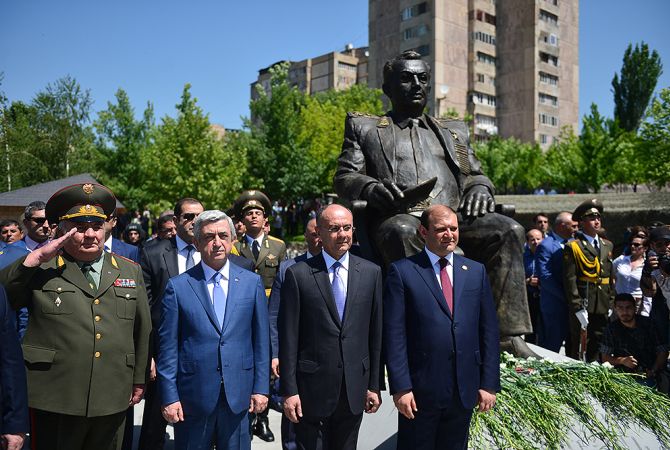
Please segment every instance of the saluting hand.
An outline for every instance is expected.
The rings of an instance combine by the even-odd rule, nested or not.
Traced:
[[[60,250],[69,239],[77,232],[77,228],[72,228],[64,235],[56,239],[50,241],[41,247],[28,254],[23,264],[26,267],[36,267],[49,261],[59,254]]]

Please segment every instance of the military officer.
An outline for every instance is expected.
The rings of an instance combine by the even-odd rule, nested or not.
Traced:
[[[253,261],[255,266],[255,272],[261,276],[268,299],[273,283],[279,269],[280,262],[286,258],[286,247],[284,242],[264,232],[264,227],[267,221],[267,216],[271,211],[271,202],[265,194],[256,190],[250,190],[242,193],[235,202],[235,216],[242,221],[245,228],[245,233],[234,245],[233,252]],[[258,414],[251,424],[252,432],[264,441],[274,441],[274,435],[269,427],[267,408],[264,412]]]
[[[46,215],[49,223],[58,223],[57,238],[16,261],[0,272],[0,283],[5,285],[14,308],[27,306],[30,312],[28,327],[23,343],[23,352],[27,372],[29,404],[33,411],[32,448],[39,450],[110,450],[119,448],[127,408],[141,400],[144,388],[151,320],[140,266],[117,255],[104,252],[104,220],[114,211],[116,200],[111,191],[102,185],[88,183],[69,186],[55,193],[46,204]]]
[[[579,221],[580,227],[573,239],[566,244],[563,253],[563,284],[569,311],[570,344],[566,350],[566,355],[573,358],[594,361],[598,358],[598,347],[607,324],[608,311],[613,303],[613,291],[610,285],[613,243],[599,236],[602,229],[601,216],[604,208],[596,198],[584,202],[577,207],[573,213],[573,220]]]

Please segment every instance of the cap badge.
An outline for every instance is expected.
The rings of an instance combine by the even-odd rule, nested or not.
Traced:
[[[82,188],[85,194],[90,195],[94,192],[94,188],[93,184],[89,183],[82,185]]]

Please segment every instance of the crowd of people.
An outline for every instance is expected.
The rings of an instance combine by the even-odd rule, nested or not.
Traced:
[[[527,237],[524,254],[527,295],[535,333],[525,339],[557,353],[563,346],[567,356],[588,361],[607,362],[624,371],[646,375],[646,383],[668,393],[667,361],[669,348],[668,323],[668,304],[670,300],[667,278],[670,274],[670,264],[665,263],[670,256],[670,228],[662,223],[630,226],[626,231],[623,248],[620,255],[614,255],[614,245],[608,240],[602,221],[603,206],[596,200],[583,203],[573,212],[562,212],[556,215],[551,228],[548,214],[540,213],[534,216]]]

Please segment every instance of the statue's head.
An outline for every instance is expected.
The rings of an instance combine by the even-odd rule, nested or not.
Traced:
[[[411,116],[417,116],[421,114],[426,105],[430,91],[430,66],[422,60],[420,54],[410,50],[402,53],[386,63],[383,70],[383,91],[391,101],[394,112]]]

